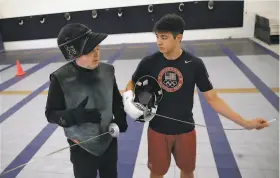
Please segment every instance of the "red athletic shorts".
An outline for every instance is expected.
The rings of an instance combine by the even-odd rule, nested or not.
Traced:
[[[181,134],[177,135],[165,135],[157,132],[149,128],[148,131],[148,167],[153,174],[160,175],[165,175],[169,168],[171,161],[171,154],[173,154],[176,164],[180,169],[186,173],[193,172],[195,170],[196,156],[196,131],[194,130],[188,133]]]

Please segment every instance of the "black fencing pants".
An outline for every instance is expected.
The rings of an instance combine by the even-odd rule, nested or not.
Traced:
[[[98,157],[91,154],[86,151],[77,145],[70,148],[70,159],[73,165],[73,167],[75,178],[96,178],[97,176],[97,172],[99,172],[99,177],[102,178],[117,178],[118,176],[117,169],[118,151],[118,147],[117,140],[118,139],[114,138],[109,147],[103,155]],[[69,143],[72,144],[71,141],[68,140]]]

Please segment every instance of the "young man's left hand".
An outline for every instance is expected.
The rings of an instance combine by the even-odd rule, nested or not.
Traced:
[[[245,123],[244,128],[246,128],[248,130],[257,129],[255,130],[260,130],[264,128],[269,126],[270,124],[265,120],[261,118],[257,118],[255,119],[249,120]]]

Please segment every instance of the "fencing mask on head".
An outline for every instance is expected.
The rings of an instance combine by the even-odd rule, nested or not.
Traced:
[[[85,25],[77,23],[72,23],[64,26],[60,31],[58,36],[57,41],[58,46],[66,60],[69,61],[73,60],[83,55],[87,54],[98,45],[105,39],[106,39],[108,35],[103,33],[98,33],[92,32],[90,28]]]

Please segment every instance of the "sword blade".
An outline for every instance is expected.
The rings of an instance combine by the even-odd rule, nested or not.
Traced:
[[[13,171],[20,168],[25,166],[31,163],[42,159],[46,157],[50,156],[54,154],[62,151],[66,149],[68,149],[72,147],[76,146],[82,143],[86,142],[90,140],[104,135],[109,133],[111,132],[106,132],[104,133],[96,136],[90,137],[90,138],[78,143],[73,144],[73,145],[62,148],[58,150],[52,152],[42,157],[35,159],[33,159],[26,163],[20,165],[16,167],[4,172],[0,174],[0,177]]]
[[[161,117],[172,120],[179,122],[188,124],[195,125],[203,127],[210,128],[209,126],[198,124],[190,122],[180,120],[170,117],[154,113],[149,112],[151,113],[150,114]],[[222,130],[246,130],[248,129],[242,128],[225,128]],[[266,122],[271,123],[276,121],[276,119],[273,119]]]
[[[153,115],[161,117],[172,120],[183,123],[188,124],[194,125],[202,127],[210,128],[210,127],[205,125],[199,124],[194,123],[180,120],[170,117],[154,113],[150,113]],[[226,128],[223,130],[247,130],[244,128]]]

